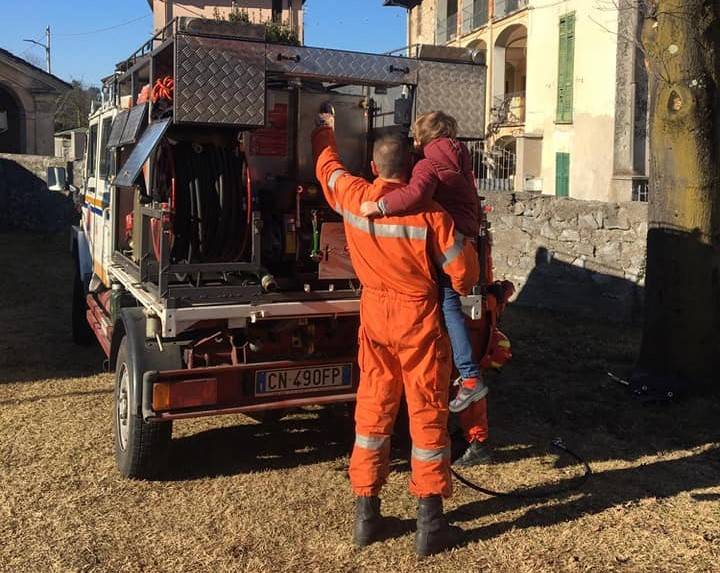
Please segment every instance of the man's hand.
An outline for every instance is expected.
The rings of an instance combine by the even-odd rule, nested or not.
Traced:
[[[315,122],[317,127],[328,127],[334,130],[335,128],[335,115],[328,113],[320,113],[316,115],[316,120]]]
[[[360,211],[361,215],[368,218],[372,218],[384,215],[383,214],[379,207],[377,202],[372,201],[368,201],[361,204]]]

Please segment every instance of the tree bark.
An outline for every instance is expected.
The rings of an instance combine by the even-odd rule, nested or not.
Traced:
[[[720,381],[720,99],[719,73],[720,51],[720,0],[643,0],[646,17],[642,37],[650,78],[650,151],[651,171],[644,335],[637,370],[648,374],[650,379],[684,389]]]

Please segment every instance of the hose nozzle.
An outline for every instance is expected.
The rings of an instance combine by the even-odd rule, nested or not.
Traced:
[[[261,285],[262,289],[266,292],[273,292],[277,289],[278,285],[273,275],[267,274],[262,277],[261,281]]]

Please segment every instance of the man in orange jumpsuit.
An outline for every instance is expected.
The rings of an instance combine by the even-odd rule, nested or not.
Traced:
[[[387,193],[406,184],[410,168],[409,143],[401,138],[383,138],[375,143],[372,168],[377,177],[373,183],[349,174],[340,160],[335,141],[333,116],[321,113],[321,125],[312,135],[317,175],[329,204],[342,216],[353,267],[362,285],[358,362],[361,374],[356,407],[356,439],[349,470],[352,488],[357,497],[354,540],[357,545],[364,546],[378,539],[382,528],[379,494],[389,472],[390,438],[404,391],[408,407],[412,443],[410,492],[419,498],[415,551],[422,556],[439,552],[458,542],[461,529],[448,525],[443,513],[442,499],[451,495],[450,444],[447,428],[450,373],[452,365],[450,345],[439,310],[436,268],[442,268],[458,292],[467,294],[479,279],[479,264],[475,246],[455,231],[451,217],[436,204],[417,214],[371,221],[360,215],[360,205],[366,201],[377,201]]]

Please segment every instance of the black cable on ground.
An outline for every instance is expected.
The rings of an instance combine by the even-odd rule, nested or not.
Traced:
[[[495,497],[504,497],[524,499],[543,499],[551,497],[558,494],[579,489],[592,475],[592,470],[588,462],[572,451],[559,438],[551,441],[551,446],[567,454],[576,460],[580,464],[584,466],[584,473],[577,482],[563,486],[547,491],[537,492],[517,490],[506,492],[495,491],[478,485],[464,477],[455,470],[451,469],[452,474],[464,485],[469,488],[484,494]]]

